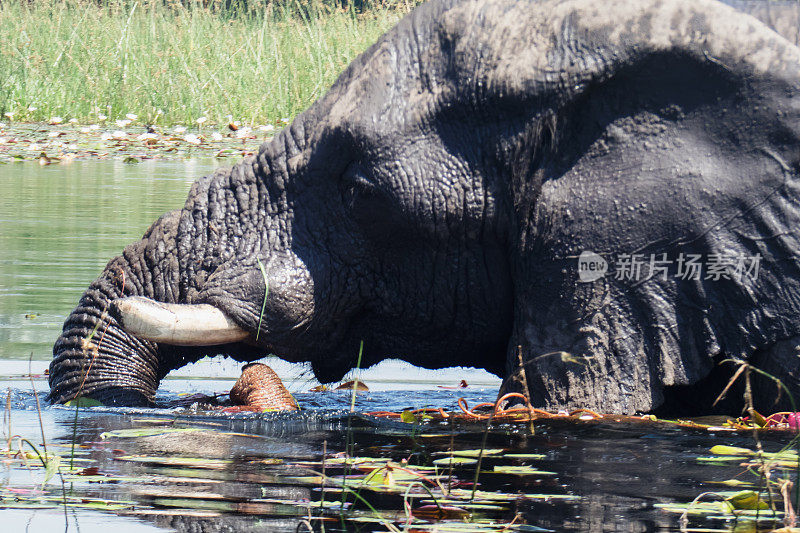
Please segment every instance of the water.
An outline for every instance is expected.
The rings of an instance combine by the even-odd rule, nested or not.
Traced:
[[[53,340],[60,331],[63,321],[89,283],[101,272],[107,261],[121,252],[125,245],[139,239],[156,217],[166,211],[181,208],[192,181],[216,166],[213,161],[145,161],[137,165],[124,164],[119,160],[77,161],[69,165],[42,166],[26,163],[0,166],[0,183],[3,193],[0,197],[0,359],[27,359],[32,352],[35,359],[49,359]]]
[[[61,459],[61,475],[49,478],[33,454],[25,463],[11,453],[0,454],[0,503],[5,531],[107,531],[112,528],[128,531],[305,531],[309,500],[317,515],[322,495],[319,482],[311,480],[326,449],[327,474],[339,478],[347,472],[334,464],[336,452],[407,462],[414,474],[435,478],[435,473],[415,469],[455,451],[482,447],[486,422],[414,423],[362,415],[374,411],[401,411],[433,406],[456,411],[459,397],[471,404],[495,399],[499,380],[483,372],[460,368],[434,372],[391,361],[360,373],[372,390],[356,397],[356,416],[349,416],[350,394],[339,392],[308,393],[316,383],[306,367],[270,360],[304,409],[300,414],[226,414],[170,406],[188,395],[225,393],[239,373],[240,364],[225,360],[203,361],[174,372],[161,384],[158,409],[75,409],[42,405],[43,440],[34,389],[47,391],[43,373],[62,322],[88,284],[123,247],[139,237],[159,214],[182,205],[192,180],[217,166],[217,161],[146,161],[135,166],[107,159],[44,167],[29,163],[0,166],[0,389],[6,397],[1,450],[8,450],[7,437],[18,435]],[[486,449],[505,449],[501,455],[484,458],[479,476],[480,488],[500,499],[472,510],[472,517],[450,516],[444,523],[458,531],[496,531],[509,524],[508,530],[599,531],[679,530],[679,512],[662,506],[687,504],[703,492],[741,490],[755,485],[725,486],[722,480],[759,481],[741,465],[746,459],[704,461],[714,444],[754,447],[752,437],[717,429],[683,429],[669,425],[605,419],[598,421],[557,420],[536,422],[535,433],[526,424],[498,424],[486,437]],[[387,482],[362,489],[374,512],[362,503],[348,510],[349,520],[342,522],[334,507],[328,509],[325,530],[387,530],[385,519],[401,529],[406,521],[403,491]],[[476,466],[463,465],[444,472],[446,479],[420,481],[410,489],[411,507],[420,508],[429,492],[446,483],[469,491]],[[755,531],[753,524],[715,511],[690,516],[689,526],[718,531]],[[788,443],[790,436],[778,433],[763,437],[765,450],[776,451]],[[325,488],[328,507],[342,501],[334,486]],[[471,384],[467,389],[443,390],[463,379]],[[10,448],[32,450],[14,437]],[[495,469],[509,466],[524,469],[514,474]],[[411,530],[431,530],[419,519]],[[762,520],[762,531],[780,524]],[[396,468],[392,479],[411,474]],[[364,476],[373,466],[350,471]],[[510,452],[536,455],[511,457]]]

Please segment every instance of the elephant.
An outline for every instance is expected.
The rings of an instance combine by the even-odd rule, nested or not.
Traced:
[[[798,9],[797,3],[790,0],[765,1],[760,0],[723,0],[726,4],[757,18],[795,45],[800,45],[800,9]]]
[[[474,366],[503,377],[502,391],[526,393],[533,406],[551,410],[589,408],[610,413],[707,412],[736,368],[757,368],[781,380],[787,392],[800,392],[800,179],[800,49],[793,42],[736,8],[709,0],[435,0],[417,7],[348,66],[325,94],[250,157],[194,182],[183,209],[167,213],[107,265],[66,320],[50,366],[51,402],[87,395],[109,405],[150,405],[161,378],[173,369],[210,355],[225,355],[246,363],[273,353],[289,361],[307,363],[320,382],[334,382],[359,363],[364,368],[392,356],[423,367]],[[756,402],[789,402],[766,377],[747,389]]]

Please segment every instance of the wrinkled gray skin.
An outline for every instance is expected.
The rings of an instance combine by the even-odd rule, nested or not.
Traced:
[[[757,18],[795,45],[800,45],[800,7],[796,0],[722,0],[726,4]]]
[[[112,404],[150,404],[160,379],[174,368],[218,352],[246,362],[273,352],[290,361],[308,361],[321,382],[336,381],[354,365],[363,339],[363,367],[393,356],[430,368],[469,364],[505,376],[504,391],[523,388],[517,354],[521,352],[534,405],[550,409],[588,407],[607,412],[708,411],[725,378],[716,363],[727,357],[751,361],[778,375],[797,393],[800,366],[792,338],[800,334],[800,181],[800,50],[756,19],[710,0],[544,1],[434,1],[415,10],[349,66],[327,93],[252,157],[195,182],[184,208],[158,219],[140,242],[128,246],[87,290],[55,344],[50,380],[52,401],[64,402],[79,393]],[[183,348],[138,340],[120,328],[113,299],[137,294],[165,302],[213,304],[253,335],[247,342],[207,348]],[[758,278],[684,280],[673,276],[637,280],[615,279],[616,256],[623,253],[664,254],[674,263],[681,253],[762,255]],[[578,283],[577,257],[584,251],[597,252],[610,261],[610,274],[591,283]],[[756,384],[756,398],[775,398],[775,388]],[[264,264],[269,286],[263,319],[259,321],[266,287],[257,260]]]

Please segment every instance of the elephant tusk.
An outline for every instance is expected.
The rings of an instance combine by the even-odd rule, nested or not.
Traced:
[[[251,336],[219,309],[209,304],[169,304],[142,297],[127,297],[114,300],[113,306],[116,310],[123,329],[127,332],[145,340],[183,346],[204,346],[224,344],[242,341]]]

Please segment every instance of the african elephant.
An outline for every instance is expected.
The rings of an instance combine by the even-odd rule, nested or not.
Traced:
[[[80,394],[111,404],[149,404],[167,372],[207,355],[224,354],[245,362],[273,353],[291,361],[306,361],[323,383],[340,379],[356,362],[363,341],[362,367],[393,356],[424,367],[476,366],[505,377],[504,390],[527,388],[535,406],[551,409],[585,407],[626,414],[682,405],[690,411],[706,411],[735,366],[716,364],[726,358],[750,362],[778,375],[792,392],[800,391],[800,363],[793,340],[800,332],[800,49],[754,18],[711,0],[440,0],[421,5],[350,64],[326,94],[251,157],[195,182],[183,209],[161,216],[143,237],[110,262],[66,321],[50,366],[50,399],[60,403]],[[774,387],[755,387],[756,397],[775,398]]]

